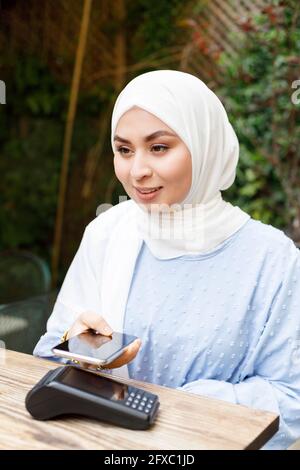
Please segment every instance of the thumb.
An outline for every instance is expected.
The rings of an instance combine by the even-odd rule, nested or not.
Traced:
[[[92,329],[99,333],[103,335],[111,336],[113,332],[113,330],[103,317],[98,314],[94,312],[85,312],[82,316],[81,320],[87,328]]]

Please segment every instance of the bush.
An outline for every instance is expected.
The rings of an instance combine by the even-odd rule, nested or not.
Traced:
[[[272,0],[268,6],[263,8],[259,15],[244,18],[240,23],[242,34],[235,39],[240,43],[239,54],[233,59],[224,53],[221,55],[220,64],[223,68],[224,81],[218,93],[223,97],[223,101],[241,143],[241,157],[237,175],[236,185],[226,192],[227,197],[240,205],[254,217],[283,228],[296,242],[300,241],[300,149],[299,145],[300,133],[300,105],[291,99],[295,90],[291,87],[299,77],[300,53],[300,3],[296,0]]]

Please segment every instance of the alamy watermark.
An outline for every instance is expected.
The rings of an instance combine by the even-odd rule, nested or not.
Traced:
[[[6,86],[4,81],[0,80],[0,104],[6,104]]]
[[[2,340],[0,340],[0,365],[4,365],[5,364],[6,354],[6,346],[4,341]]]
[[[300,366],[300,331],[298,328],[297,330],[296,338],[293,342],[292,353],[292,364]]]
[[[296,105],[300,104],[300,79],[299,79],[292,82],[292,88],[297,90],[294,92],[293,93],[291,97],[292,103]]]
[[[206,213],[204,204],[196,204],[198,205],[186,204],[182,205],[178,204],[174,204],[170,205],[162,203],[156,203],[145,206],[137,203],[141,210],[140,214],[136,211],[129,211],[128,216],[128,221],[126,233],[121,234],[119,236],[127,239],[136,236],[135,228],[138,227],[152,239],[175,240],[182,240],[188,241],[191,248],[194,242],[197,247],[204,241],[204,220]],[[97,216],[105,212],[114,206],[108,203],[103,203],[98,206],[96,213]],[[127,196],[123,195],[119,197],[119,203],[123,202],[127,200]]]

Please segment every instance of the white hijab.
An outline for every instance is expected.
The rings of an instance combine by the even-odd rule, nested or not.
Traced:
[[[154,213],[148,211],[136,202],[136,225],[138,233],[145,242],[154,256],[163,260],[188,254],[205,253],[210,252],[236,232],[249,220],[250,216],[239,208],[223,200],[220,191],[229,188],[234,182],[239,155],[239,143],[221,101],[201,80],[190,74],[173,70],[159,70],[142,74],[130,81],[120,93],[114,105],[111,127],[111,144],[114,149],[113,140],[117,124],[121,116],[135,105],[153,114],[161,120],[177,134],[189,149],[192,160],[192,182],[190,190],[185,199],[169,209]]]

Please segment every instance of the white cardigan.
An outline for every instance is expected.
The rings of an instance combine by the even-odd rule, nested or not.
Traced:
[[[102,315],[114,331],[123,331],[123,323],[126,305],[136,260],[143,241],[138,234],[136,227],[136,211],[135,204],[131,199],[120,203],[103,212],[86,227],[80,246],[70,266],[60,291],[52,313],[47,323],[47,332],[61,332],[69,329],[79,314],[85,311],[93,311]],[[127,375],[127,367],[118,369],[118,374],[123,368],[122,375]]]

